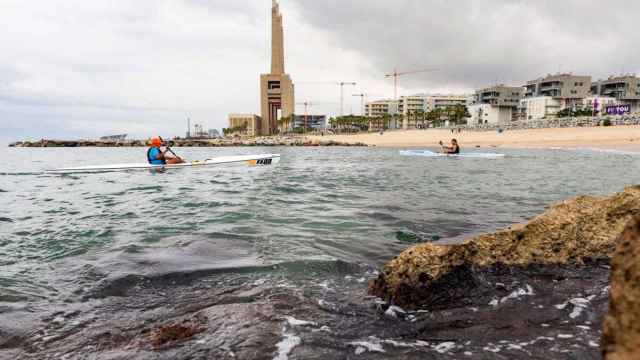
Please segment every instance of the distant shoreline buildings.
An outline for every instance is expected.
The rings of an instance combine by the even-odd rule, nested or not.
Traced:
[[[517,121],[535,121],[570,116],[620,115],[640,112],[640,78],[634,75],[612,76],[606,79],[593,82],[591,76],[568,73],[551,74],[528,81],[523,85],[513,85],[498,84],[479,89],[472,94],[419,94],[404,96],[392,100],[386,99],[365,102],[362,115],[358,118],[353,116],[331,119],[331,123],[341,123],[348,128],[379,128],[406,129],[441,126],[464,126],[475,127],[507,125]],[[267,136],[285,132],[306,131],[325,131],[328,123],[326,115],[295,114],[295,87],[290,75],[285,72],[283,17],[277,0],[272,0],[271,47],[271,73],[260,75],[260,115],[250,114],[229,114],[229,128],[225,129],[225,135]]]
[[[429,95],[421,94],[401,97],[397,100],[384,99],[366,102],[364,116],[374,118],[389,116],[395,120],[398,116],[402,116],[403,120],[390,122],[390,128],[412,128],[411,124],[405,120],[413,112],[429,112],[437,109],[462,105],[466,107],[469,115],[465,126],[504,125],[514,121],[531,121],[554,118],[566,113],[601,115],[617,115],[640,113],[640,78],[634,75],[612,76],[606,79],[592,82],[592,76],[580,76],[569,73],[560,73],[531,80],[522,86],[509,86],[500,84],[476,90],[473,95],[451,95],[441,94]]]

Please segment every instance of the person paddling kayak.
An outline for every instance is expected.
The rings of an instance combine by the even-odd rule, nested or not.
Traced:
[[[445,146],[441,140],[439,143],[442,147],[442,153],[447,154],[460,154],[460,148],[456,139],[452,139],[451,142],[451,146]]]
[[[149,164],[156,165],[175,164],[179,164],[184,163],[184,160],[176,155],[171,149],[167,147],[164,151],[161,148],[163,144],[162,138],[158,136],[154,136],[150,141],[151,145],[147,152],[147,159]],[[174,155],[169,157],[167,154],[168,152]]]

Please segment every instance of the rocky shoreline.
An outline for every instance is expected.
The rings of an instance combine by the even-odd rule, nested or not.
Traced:
[[[609,260],[613,254],[616,240],[633,216],[640,214],[640,186],[630,188],[609,198],[601,198],[585,196],[567,200],[551,207],[548,211],[526,224],[513,226],[509,229],[492,234],[478,236],[462,244],[445,246],[428,243],[409,248],[386,265],[379,276],[370,286],[371,293],[399,305],[408,306],[436,306],[441,303],[448,304],[454,300],[465,297],[469,288],[477,285],[473,275],[496,266],[519,267],[562,265],[582,265],[592,261]]]
[[[640,327],[633,325],[640,316],[640,300],[637,289],[640,272],[636,255],[640,253],[640,186],[635,186],[608,198],[601,198],[584,196],[568,200],[553,206],[546,212],[523,225],[517,225],[497,233],[478,236],[462,244],[442,246],[429,243],[411,247],[388,263],[368,286],[370,294],[380,297],[391,306],[434,312],[449,311],[462,308],[482,309],[490,306],[500,310],[489,316],[504,317],[508,311],[505,307],[519,307],[518,312],[511,312],[512,319],[483,319],[491,323],[502,323],[512,331],[523,336],[535,332],[533,324],[544,321],[551,330],[554,326],[549,318],[551,313],[566,313],[567,319],[556,325],[585,330],[583,334],[568,333],[561,336],[573,341],[574,352],[586,351],[576,358],[599,358],[596,354],[589,355],[589,347],[600,349],[603,320],[608,308],[610,283],[610,265],[613,261],[613,288],[611,292],[611,311],[607,318],[603,343],[603,353],[612,353],[610,359],[626,359],[640,341]],[[565,300],[557,299],[560,287],[569,289]],[[588,307],[592,310],[586,318],[584,312]],[[481,317],[476,317],[468,323],[477,323]],[[543,351],[536,351],[536,356],[550,353]],[[470,324],[460,324],[461,328],[468,328]],[[485,329],[493,334],[498,329]]]
[[[231,147],[246,146],[250,147],[257,146],[302,146],[306,147],[325,146],[344,146],[365,147],[370,145],[359,142],[352,143],[332,140],[311,139],[302,137],[261,137],[248,139],[238,138],[206,139],[175,139],[169,141],[170,146],[179,147]],[[36,141],[22,141],[9,144],[9,147],[33,147],[37,148],[42,147],[147,147],[149,143],[145,140],[59,140],[43,139]]]

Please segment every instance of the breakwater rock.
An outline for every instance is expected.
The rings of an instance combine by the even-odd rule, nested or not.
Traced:
[[[608,262],[613,253],[616,240],[632,217],[640,213],[640,186],[635,186],[613,196],[605,198],[585,196],[570,199],[553,206],[549,210],[523,225],[517,225],[497,233],[478,236],[462,244],[442,246],[426,243],[409,248],[386,265],[375,280],[371,281],[369,288],[370,293],[398,305],[411,308],[424,307],[432,309],[474,305],[474,299],[495,291],[495,285],[486,280],[496,275],[516,272],[538,279],[541,273],[552,273],[543,276],[550,278],[560,273],[552,269],[572,269],[578,272],[580,267]]]
[[[610,360],[637,358],[640,347],[640,224],[640,216],[637,216],[628,226],[618,241],[617,247],[612,262],[611,286],[610,295],[610,310],[604,321],[603,352],[606,358]]]
[[[364,147],[369,145],[362,143],[352,143],[329,140],[324,140],[310,139],[303,137],[260,137],[258,138],[233,138],[211,139],[176,139],[168,141],[170,146],[179,147],[226,147],[249,146],[307,146],[311,147],[316,146],[359,146]],[[53,140],[43,139],[36,141],[24,141],[11,143],[8,147],[145,147],[149,145],[146,140],[57,140]]]

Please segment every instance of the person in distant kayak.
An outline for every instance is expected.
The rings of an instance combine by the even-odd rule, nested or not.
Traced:
[[[161,148],[163,144],[162,138],[158,136],[151,138],[151,145],[147,152],[147,157],[149,164],[156,165],[175,164],[179,164],[184,163],[184,160],[173,153],[168,147],[163,151]],[[168,151],[175,156],[167,155]]]
[[[456,139],[452,139],[451,142],[451,146],[445,146],[441,140],[439,143],[442,147],[442,153],[447,154],[460,154],[460,148]]]

